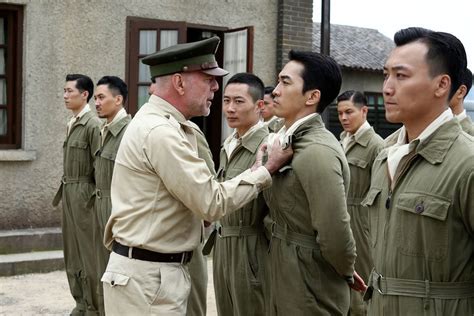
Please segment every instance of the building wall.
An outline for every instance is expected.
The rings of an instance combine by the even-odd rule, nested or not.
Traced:
[[[83,73],[89,75],[95,83],[102,75],[116,75],[123,78],[125,74],[126,16],[133,16],[233,28],[254,25],[254,72],[266,82],[274,81],[276,73],[277,0],[211,0],[194,2],[182,0],[13,0],[2,2],[25,5],[23,60],[23,144],[21,150],[0,150],[0,229],[56,226],[60,224],[60,208],[52,208],[51,202],[60,182],[62,171],[62,146],[66,132],[65,124],[71,114],[65,109],[62,97],[65,75],[69,73]]]
[[[377,72],[358,71],[346,69],[342,69],[343,81],[342,79],[341,93],[347,90],[356,90],[364,92],[373,92],[382,93],[383,77],[382,72],[376,73]]]

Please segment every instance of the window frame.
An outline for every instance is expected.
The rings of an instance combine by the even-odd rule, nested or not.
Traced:
[[[0,75],[0,78],[5,78],[7,82],[7,100],[6,104],[1,104],[0,107],[7,110],[7,134],[4,136],[0,136],[0,149],[17,149],[21,148],[22,142],[22,71],[23,43],[23,30],[24,6],[7,4],[0,4],[0,16],[4,18],[7,23],[5,33],[6,42],[0,47],[6,49],[5,60],[5,75]]]

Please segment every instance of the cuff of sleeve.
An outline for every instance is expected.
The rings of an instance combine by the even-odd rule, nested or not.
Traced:
[[[270,187],[272,183],[272,179],[271,175],[267,169],[263,166],[260,167],[256,169],[257,170],[252,171],[249,169],[242,173],[242,176],[241,181],[249,184],[256,185],[259,192],[260,192]]]

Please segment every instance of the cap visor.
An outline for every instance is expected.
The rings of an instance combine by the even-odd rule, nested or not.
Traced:
[[[229,72],[221,68],[217,67],[216,68],[201,70],[204,73],[215,76],[220,77],[226,76]]]

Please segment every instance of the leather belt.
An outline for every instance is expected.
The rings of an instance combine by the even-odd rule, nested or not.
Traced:
[[[130,247],[121,244],[114,240],[112,248],[113,252],[118,254],[129,258],[134,259],[145,261],[156,262],[168,262],[166,263],[174,262],[183,264],[187,264],[191,260],[193,253],[192,251],[187,252],[175,253],[164,253],[156,252],[140,248]]]

